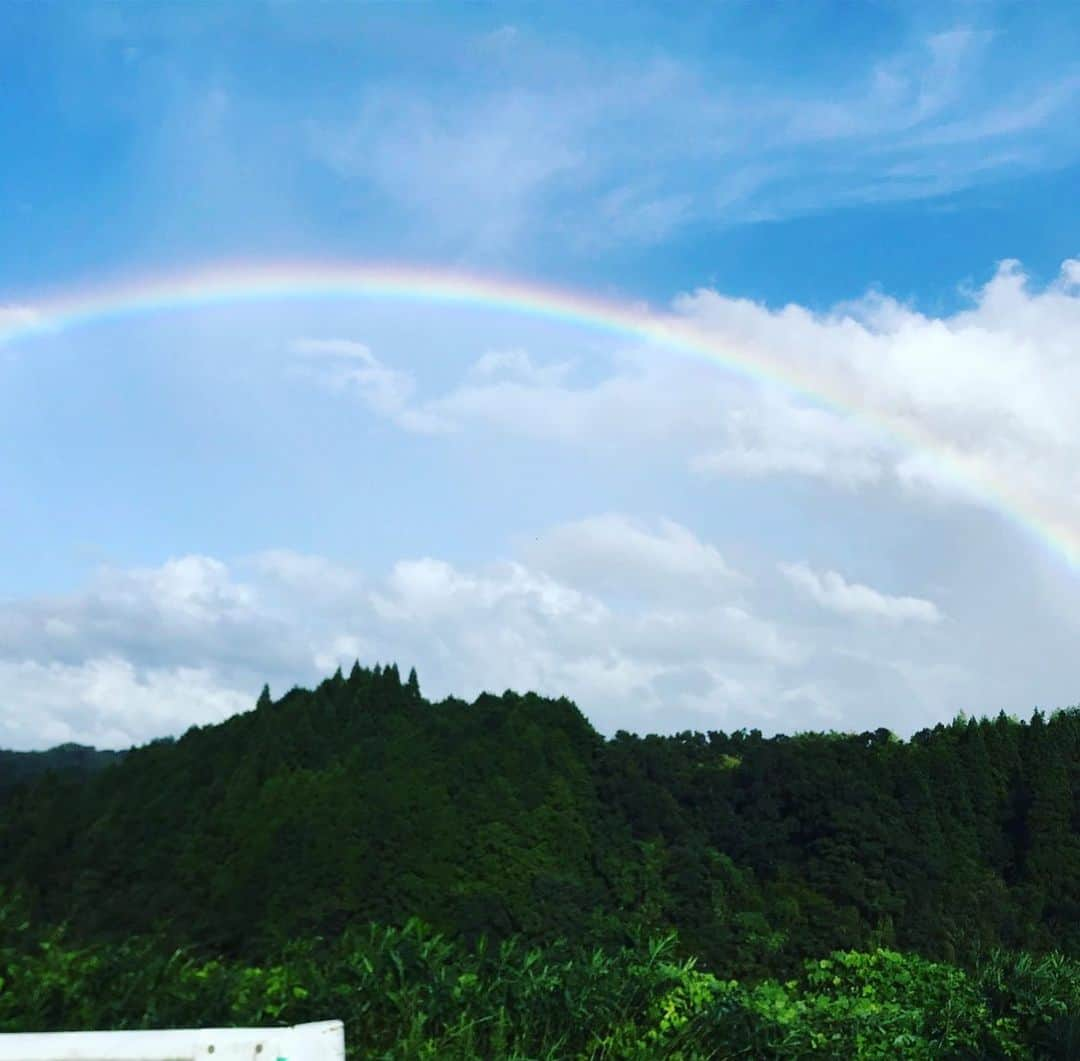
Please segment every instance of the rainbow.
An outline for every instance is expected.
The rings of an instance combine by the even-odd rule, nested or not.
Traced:
[[[960,451],[913,418],[867,405],[866,396],[844,379],[830,376],[823,368],[806,370],[760,350],[739,349],[674,314],[550,287],[454,271],[387,264],[335,264],[289,263],[266,265],[231,264],[131,282],[121,282],[0,307],[0,345],[99,322],[186,308],[270,301],[383,299],[490,308],[568,324],[706,359],[746,377],[775,385],[844,414],[855,416],[912,450],[932,455],[938,469],[1051,548],[1074,567],[1080,564],[1080,531],[1015,482],[1006,481],[987,460]]]

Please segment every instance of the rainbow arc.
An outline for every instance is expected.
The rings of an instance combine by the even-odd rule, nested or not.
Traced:
[[[958,450],[913,418],[867,404],[866,395],[851,383],[821,366],[807,368],[757,349],[742,348],[670,312],[658,312],[558,288],[454,271],[386,264],[279,263],[267,265],[228,265],[62,293],[0,311],[0,344],[111,320],[195,307],[271,301],[385,299],[483,307],[572,324],[590,330],[623,337],[689,356],[704,358],[740,375],[772,384],[863,421],[909,449],[930,455],[940,470],[1064,557],[1071,567],[1080,563],[1080,529],[1067,523],[1020,483],[1007,481],[988,461]]]

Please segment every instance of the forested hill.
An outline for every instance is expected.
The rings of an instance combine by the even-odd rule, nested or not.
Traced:
[[[90,772],[99,770],[119,760],[126,753],[117,751],[100,751],[93,748],[75,743],[66,743],[45,751],[23,752],[0,750],[0,800],[15,786],[50,771],[69,771]]]
[[[618,943],[638,928],[676,927],[684,949],[725,974],[751,975],[791,969],[795,960],[841,948],[887,945],[966,963],[994,943],[1037,951],[1052,946],[1080,954],[1079,711],[1031,719],[959,720],[900,742],[886,731],[765,738],[758,731],[602,739],[570,701],[512,694],[430,703],[392,666],[336,674],[313,691],[294,690],[275,703],[265,692],[253,712],[130,752],[104,770],[45,774],[18,786],[0,807],[0,882],[24,893],[39,919],[70,922],[75,936],[115,939],[160,928],[170,938],[251,959],[298,935],[334,936],[351,922],[399,922],[414,914],[450,933]]]

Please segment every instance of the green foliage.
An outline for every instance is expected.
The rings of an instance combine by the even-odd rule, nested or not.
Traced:
[[[291,937],[339,932],[356,921],[401,924],[415,913],[456,939],[519,935],[540,944],[564,935],[591,944],[617,943],[631,926],[654,932],[678,929],[684,954],[739,977],[790,976],[805,958],[838,949],[894,947],[966,965],[996,946],[1080,954],[1080,849],[1071,836],[1072,807],[1080,803],[1080,715],[1072,710],[1032,721],[959,719],[901,742],[885,729],[854,735],[808,733],[765,740],[758,731],[601,739],[571,702],[512,694],[429,705],[394,665],[337,673],[312,692],[294,689],[275,702],[264,687],[256,711],[127,753],[111,766],[55,750],[80,769],[0,775],[0,882],[24,888],[39,916],[70,919],[72,933],[84,942],[161,931],[176,945],[204,946],[255,961]]]
[[[1015,1023],[1020,1038],[1032,1044],[1038,1057],[1067,1059],[1080,1056],[1080,964],[1056,952],[1038,958],[1026,953],[1013,954],[997,950],[978,967],[978,981],[993,1014]]]
[[[267,963],[256,965],[171,949],[153,936],[76,947],[60,928],[38,931],[27,922],[23,905],[9,895],[0,899],[0,1032],[219,1026],[271,1026],[337,1017],[345,1022],[349,1058],[651,1058],[690,1059],[721,1058],[1021,1058],[1077,1056],[1071,1030],[1080,1012],[1080,965],[1057,954],[1037,962],[1026,956],[998,952],[972,976],[953,966],[887,950],[838,952],[806,963],[799,977],[747,984],[699,970],[693,959],[678,959],[675,935],[638,939],[615,949],[585,948],[560,941],[541,948],[516,937],[494,945],[485,939],[468,948],[413,918],[402,927],[350,928],[336,940],[312,939],[289,942]]]
[[[902,742],[886,730],[765,737],[758,731],[601,739],[571,702],[511,693],[428,704],[413,669],[403,681],[397,666],[357,666],[309,690],[293,689],[275,701],[266,687],[250,713],[116,756],[70,747],[0,757],[0,929],[0,1019],[10,1027],[115,1027],[288,1021],[344,1012],[371,1056],[836,1056],[1080,1056],[1075,960],[1080,956],[1080,710],[1019,720],[959,718]]]
[[[18,786],[41,776],[61,772],[84,774],[100,770],[119,761],[125,753],[116,751],[101,751],[78,744],[68,743],[40,752],[20,752],[0,750],[0,800]]]
[[[792,1028],[785,1046],[792,1056],[821,1050],[832,1055],[849,1054],[869,1058],[933,1058],[958,1056],[979,1052],[994,1035],[990,1026],[988,1006],[961,969],[884,949],[872,953],[836,952],[829,958],[808,962],[800,992],[794,995],[783,1011]]]

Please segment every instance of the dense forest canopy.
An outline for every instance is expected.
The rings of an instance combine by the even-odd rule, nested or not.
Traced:
[[[1021,721],[960,718],[900,741],[887,731],[763,737],[759,730],[602,738],[571,701],[510,693],[428,703],[413,673],[404,682],[396,666],[356,667],[309,690],[295,689],[275,702],[265,689],[254,711],[107,759],[83,749],[57,749],[40,759],[0,756],[0,883],[23,896],[36,919],[68,923],[81,941],[116,940],[147,932],[230,957],[256,960],[290,938],[337,935],[356,923],[402,924],[414,915],[463,943],[516,936],[542,945],[562,936],[585,944],[622,945],[633,933],[677,929],[681,948],[719,976],[782,975],[833,949],[885,946],[967,966],[993,946],[1080,952],[1080,842],[1077,831],[1080,712],[1069,710]]]
[[[12,751],[0,749],[0,799],[20,783],[51,771],[63,771],[72,770],[84,772],[96,771],[119,760],[125,753],[121,751],[103,751],[75,743],[65,743],[45,751]]]

